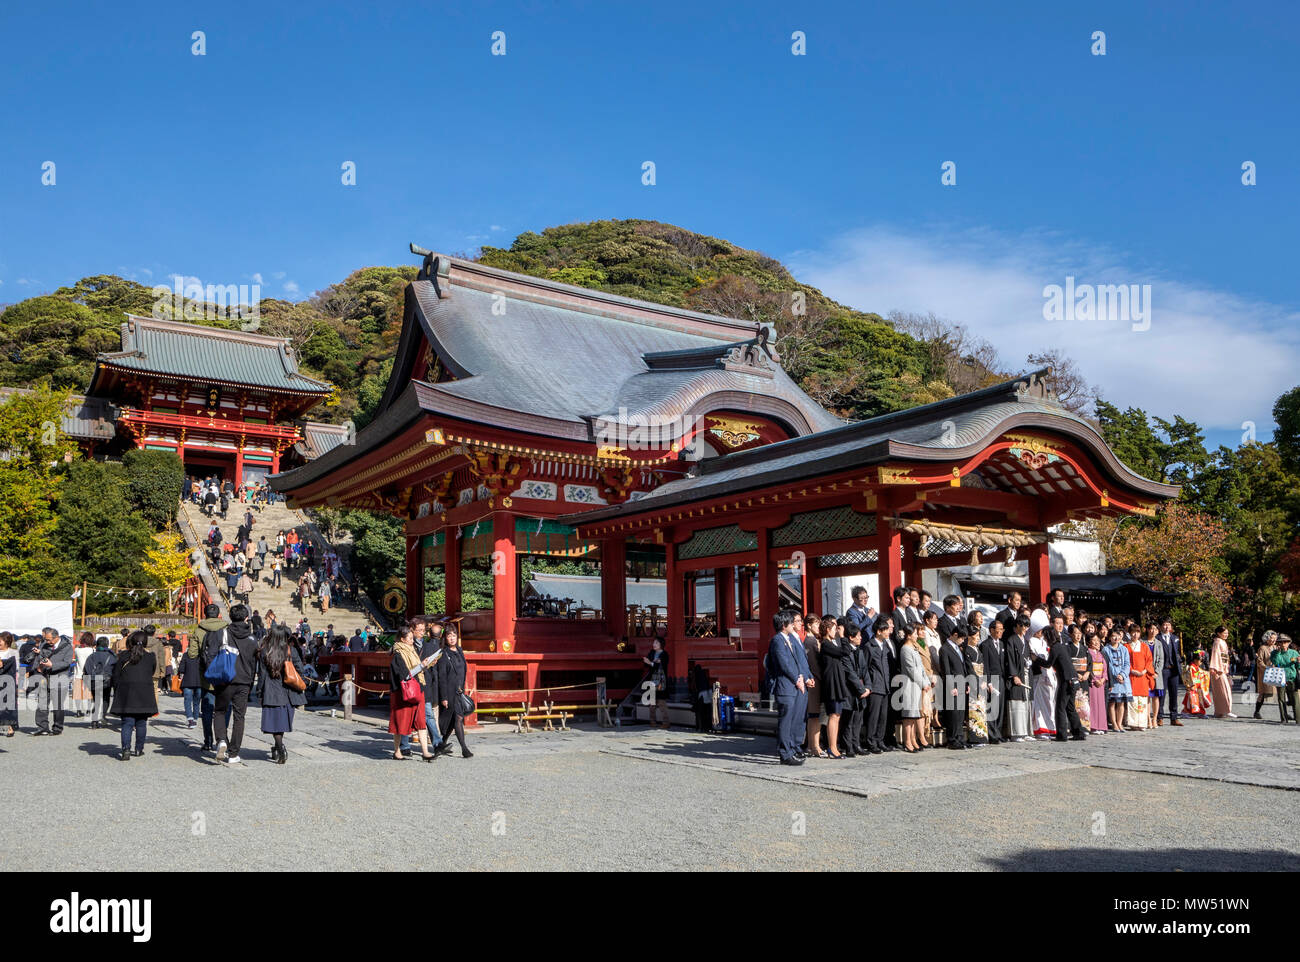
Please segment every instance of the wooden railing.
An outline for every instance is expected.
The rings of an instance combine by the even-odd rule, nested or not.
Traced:
[[[248,436],[287,441],[301,440],[301,432],[296,425],[262,424],[235,419],[174,414],[129,407],[120,409],[119,420],[144,425],[157,425],[189,430],[221,429]]]

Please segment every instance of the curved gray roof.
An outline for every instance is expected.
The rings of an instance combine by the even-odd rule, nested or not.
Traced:
[[[554,433],[554,422],[568,422],[559,435],[594,441],[603,425],[635,417],[667,421],[711,410],[732,410],[779,419],[794,434],[803,435],[835,427],[843,423],[807,396],[759,343],[754,324],[616,296],[431,255],[421,275],[408,289],[408,317],[385,401],[391,404],[407,385],[412,367],[412,328],[417,326],[456,379],[425,385],[425,410],[443,410],[454,417],[507,411],[508,426],[521,429],[520,418],[536,418],[535,433]],[[748,348],[763,351],[750,365],[736,362],[730,355]]]
[[[697,473],[666,483],[642,498],[565,519],[585,525],[619,516],[650,512],[681,503],[894,460],[949,461],[972,457],[1003,433],[1018,428],[1034,427],[1061,433],[1089,451],[1114,481],[1149,497],[1174,498],[1180,489],[1143,478],[1121,463],[1092,425],[1066,409],[1044,389],[1044,370],[1020,380],[1007,381],[982,390],[821,432],[699,462]]]
[[[300,373],[289,340],[193,323],[161,320],[128,315],[128,320],[121,325],[122,350],[98,354],[98,365],[192,379],[202,382],[220,382],[323,395],[331,390],[330,385]]]

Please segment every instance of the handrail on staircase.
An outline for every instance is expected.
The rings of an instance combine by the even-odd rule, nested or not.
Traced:
[[[226,616],[228,607],[224,598],[218,588],[200,539],[189,515],[188,504],[181,500],[177,510],[177,524],[193,558],[194,549],[198,548],[199,560],[198,576],[205,588],[210,601],[218,606],[222,616]]]

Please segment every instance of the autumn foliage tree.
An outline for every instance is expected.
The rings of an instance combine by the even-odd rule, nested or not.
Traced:
[[[1106,551],[1107,568],[1130,569],[1136,577],[1150,588],[1178,596],[1170,615],[1187,638],[1199,641],[1205,638],[1224,617],[1224,611],[1233,594],[1223,556],[1230,534],[1225,525],[1212,515],[1193,509],[1179,500],[1162,507],[1155,522],[1150,524],[1134,523],[1134,519],[1104,519],[1095,525],[1098,539]]]

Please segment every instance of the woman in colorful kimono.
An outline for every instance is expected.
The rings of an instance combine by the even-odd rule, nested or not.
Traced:
[[[1150,726],[1150,713],[1149,696],[1154,677],[1151,649],[1142,640],[1140,632],[1135,629],[1127,646],[1130,663],[1129,675],[1131,686],[1131,699],[1128,704],[1128,728],[1134,731],[1147,730]]]
[[[1113,628],[1106,644],[1101,651],[1106,661],[1110,682],[1107,692],[1107,707],[1110,730],[1117,733],[1126,731],[1127,708],[1132,696],[1129,651],[1122,643],[1123,633],[1119,628]]]
[[[1033,667],[1032,733],[1040,740],[1050,740],[1056,737],[1056,720],[1055,709],[1056,695],[1059,683],[1056,673],[1048,664],[1051,643],[1049,622],[1046,610],[1038,607],[1030,616],[1029,641],[1027,659]]]
[[[1106,660],[1101,650],[1101,636],[1095,633],[1088,636],[1088,649],[1090,676],[1087,686],[1089,703],[1090,733],[1096,735],[1105,734],[1107,730],[1107,703],[1106,699],[1107,669]]]
[[[1091,730],[1091,703],[1090,699],[1091,677],[1091,655],[1084,639],[1083,630],[1077,623],[1066,627],[1067,641],[1067,650],[1076,671],[1076,685],[1074,695],[1075,708],[1082,727],[1087,730]]]
[[[1210,683],[1209,674],[1202,667],[1202,652],[1198,651],[1191,655],[1188,666],[1188,682],[1183,702],[1183,713],[1190,715],[1204,717],[1206,713],[1206,706],[1210,696]]]
[[[1209,671],[1215,718],[1234,718],[1238,717],[1232,711],[1232,685],[1229,652],[1227,643],[1228,627],[1220,626],[1216,631],[1212,642],[1209,663]]]
[[[975,682],[971,687],[967,708],[966,724],[967,728],[967,744],[974,746],[987,746],[989,742],[987,718],[987,696],[983,678],[984,668],[982,656],[978,646],[978,637],[973,633],[964,640],[961,650],[968,677],[974,677]]]

